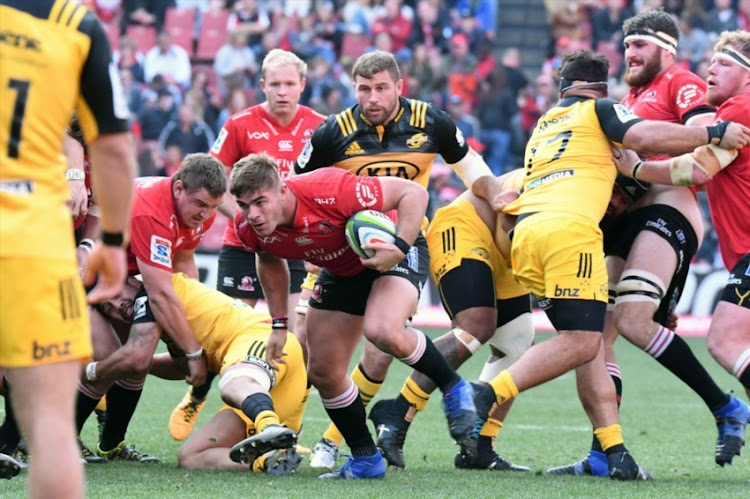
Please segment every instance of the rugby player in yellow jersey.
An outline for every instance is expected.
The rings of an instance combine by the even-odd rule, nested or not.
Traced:
[[[135,157],[127,121],[128,111],[111,58],[107,37],[95,16],[79,3],[65,0],[4,0],[0,5],[3,35],[0,44],[0,255],[0,364],[6,367],[9,384],[24,388],[10,391],[17,419],[34,458],[29,477],[30,497],[81,497],[84,493],[83,473],[73,424],[75,391],[81,361],[92,355],[86,303],[112,298],[119,290],[126,274],[124,243],[131,196],[130,187],[135,168]],[[98,284],[86,297],[78,274],[71,218],[65,203],[70,194],[65,179],[66,162],[62,152],[63,136],[75,108],[92,155],[94,190],[100,195],[102,242],[93,248],[85,278],[90,284],[98,274]],[[0,458],[0,476],[7,478],[19,471],[7,458]]]
[[[179,451],[178,462],[181,467],[195,469],[247,470],[249,465],[255,471],[277,474],[291,473],[302,459],[294,451],[302,415],[300,405],[306,392],[307,380],[301,346],[292,334],[287,333],[284,363],[278,363],[276,371],[265,362],[266,343],[272,330],[270,315],[255,310],[240,300],[232,298],[181,273],[171,275],[173,288],[184,310],[185,317],[201,345],[201,354],[206,356],[209,371],[220,374],[219,389],[224,405],[207,424],[191,435]],[[108,303],[108,315],[117,315],[121,304],[134,303],[133,328],[154,331],[159,334],[161,329],[152,312],[149,298],[142,286],[129,282],[125,293],[115,302]],[[155,355],[150,373],[167,379],[185,379],[187,358],[166,335],[162,335],[171,353]],[[119,371],[118,376],[127,374],[116,367],[109,372]],[[120,367],[128,369],[124,362]]]
[[[606,57],[585,50],[566,56],[561,67],[560,100],[556,106],[541,117],[528,143],[525,156],[525,178],[521,195],[504,209],[505,213],[517,216],[511,250],[511,264],[516,279],[535,295],[559,335],[531,347],[512,365],[490,381],[490,385],[478,388],[475,400],[479,420],[484,420],[494,403],[503,404],[525,390],[577,368],[579,395],[607,458],[610,477],[623,480],[645,479],[649,476],[635,461],[625,447],[619,422],[614,386],[605,368],[602,333],[608,296],[608,279],[604,260],[602,234],[598,226],[608,206],[617,172],[611,158],[611,141],[642,153],[680,154],[711,142],[724,147],[732,147],[742,139],[742,128],[728,122],[712,127],[689,127],[668,123],[642,120],[615,101],[606,98],[609,63]]]
[[[435,344],[454,368],[458,368],[484,344],[489,342],[493,355],[480,376],[480,381],[488,382],[531,346],[534,337],[529,292],[516,282],[509,265],[496,244],[494,234],[499,218],[488,202],[468,190],[454,201],[437,211],[426,233],[431,273],[445,309],[452,321],[453,329],[436,340]],[[378,423],[378,446],[391,467],[405,468],[403,448],[407,431],[417,412],[424,409],[435,386],[434,381],[414,370],[396,399],[385,399],[374,404],[369,417]],[[456,467],[501,470],[531,471],[530,469],[507,462],[494,452],[492,444],[500,429],[508,404],[503,413],[494,414],[479,437],[477,427],[471,437],[462,442],[462,451],[456,458]],[[503,195],[511,195],[508,201],[517,196],[525,173],[522,168],[498,177]]]

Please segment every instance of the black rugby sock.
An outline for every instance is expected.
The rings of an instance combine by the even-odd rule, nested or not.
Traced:
[[[125,388],[117,382],[107,391],[107,418],[104,427],[99,445],[103,451],[108,451],[113,449],[123,441],[130,421],[136,408],[142,392],[142,386],[134,390]]]
[[[331,420],[341,433],[351,450],[353,456],[357,457],[370,456],[375,455],[377,451],[373,439],[366,425],[366,412],[361,398],[358,394],[355,400],[347,406],[338,408],[325,408]]]
[[[414,369],[428,377],[439,387],[442,392],[447,391],[460,381],[460,377],[452,367],[448,363],[444,356],[439,352],[429,337],[424,335],[426,341],[424,353],[418,360],[411,365]]]
[[[0,452],[8,455],[13,453],[16,449],[20,440],[20,433],[14,413],[12,402],[10,398],[10,387],[5,376],[3,380],[5,389],[5,420],[0,428]]]

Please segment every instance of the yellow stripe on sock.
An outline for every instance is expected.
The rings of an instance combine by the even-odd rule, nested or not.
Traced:
[[[401,394],[411,405],[415,407],[418,412],[424,410],[428,402],[430,395],[422,390],[415,381],[408,377],[401,390]]]
[[[260,412],[256,417],[254,423],[257,432],[262,432],[264,428],[270,424],[280,424],[278,416],[275,412],[267,410]]]
[[[503,370],[497,377],[490,381],[490,384],[495,392],[498,404],[501,404],[516,397],[519,394],[518,389],[508,370]]]
[[[614,424],[609,426],[600,428],[594,430],[595,435],[599,441],[603,450],[604,451],[616,445],[623,444],[624,442],[622,435],[621,425],[617,424]]]
[[[495,438],[497,437],[503,425],[503,422],[493,418],[489,418],[485,423],[482,428],[480,432],[480,436]]]
[[[373,382],[367,379],[358,365],[353,371],[351,375],[352,380],[358,389],[364,405],[367,406],[372,399],[378,392],[382,386],[382,382]]]

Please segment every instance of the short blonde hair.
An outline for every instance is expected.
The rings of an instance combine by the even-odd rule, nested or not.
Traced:
[[[294,53],[279,48],[270,50],[264,59],[261,68],[261,77],[265,80],[267,69],[280,67],[286,65],[291,65],[295,66],[300,76],[300,81],[306,77],[307,69],[307,64]]]
[[[722,32],[719,39],[714,47],[714,51],[718,53],[725,48],[730,47],[745,56],[750,58],[750,32],[742,30],[737,30],[735,31],[726,31]]]

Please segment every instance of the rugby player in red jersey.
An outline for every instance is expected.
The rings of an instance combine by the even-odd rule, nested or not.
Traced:
[[[750,193],[750,147],[746,146],[731,152],[708,146],[700,147],[690,154],[667,160],[649,160],[642,162],[634,153],[627,151],[616,161],[621,172],[639,180],[667,184],[685,185],[705,183],[713,223],[719,239],[719,248],[726,267],[730,272],[726,287],[714,312],[707,340],[709,351],[721,366],[738,379],[750,397],[750,290],[750,211],[746,202]],[[750,126],[750,33],[744,31],[722,32],[709,68],[707,98],[708,103],[718,107],[715,118],[716,123],[731,121]],[[743,401],[732,414],[717,416],[719,435],[716,451],[716,462],[721,465],[732,462],[744,443],[744,430],[750,416],[750,410]]]
[[[201,239],[213,222],[226,190],[226,178],[221,163],[207,154],[191,154],[184,159],[178,172],[172,178],[152,177],[136,180],[129,229],[128,272],[131,277],[140,273],[155,315],[171,340],[187,355],[190,372],[186,379],[188,383],[200,385],[205,382],[207,369],[200,344],[190,328],[172,285],[171,273],[182,272],[197,279],[198,273],[193,254]],[[124,441],[125,432],[138,400],[160,335],[153,330],[130,329],[130,323],[109,321],[127,340],[122,346],[110,333],[106,318],[112,316],[108,311],[108,303],[99,307],[100,327],[93,327],[96,362],[88,363],[85,372],[86,383],[80,383],[77,410],[77,422],[79,429],[105,391],[109,393],[108,415],[97,450],[98,454],[107,459],[119,458],[134,461],[154,461],[141,455]],[[137,296],[131,314],[137,317],[141,310]],[[118,396],[111,396],[114,389]]]
[[[460,439],[468,434],[475,419],[471,387],[451,367],[423,333],[404,325],[416,306],[420,290],[427,277],[426,253],[416,243],[428,199],[426,190],[414,182],[398,178],[357,176],[342,169],[325,169],[281,180],[272,159],[267,154],[248,156],[234,165],[229,190],[236,198],[240,210],[235,219],[238,236],[248,250],[259,252],[258,264],[271,314],[278,320],[285,312],[289,281],[284,258],[302,259],[323,268],[311,295],[307,325],[308,377],[318,391],[330,418],[342,432],[353,456],[342,468],[322,477],[345,479],[379,478],[385,475],[385,461],[376,447],[366,425],[364,406],[356,386],[347,374],[347,367],[363,333],[375,345],[433,379],[444,394],[445,410],[453,438]],[[363,209],[382,211],[395,210],[398,226],[395,244],[371,244],[376,255],[364,261],[357,257],[346,241],[344,227],[349,216]],[[283,361],[282,350],[286,336],[274,333],[267,343],[267,360],[272,366]],[[410,284],[409,289],[399,286],[400,293],[393,293],[393,280],[385,276],[397,276]]]
[[[286,178],[292,170],[294,162],[318,125],[324,121],[325,117],[306,106],[298,104],[300,97],[305,87],[307,64],[293,53],[279,49],[273,49],[265,56],[261,69],[260,85],[266,97],[266,101],[232,115],[222,127],[209,153],[222,162],[228,174],[235,162],[251,153],[266,152],[276,159],[282,178]],[[264,296],[255,267],[255,256],[244,250],[235,233],[231,220],[237,208],[230,196],[226,196],[221,210],[228,218],[219,257],[216,288],[229,296],[240,299],[251,306]],[[189,435],[205,402],[213,377],[210,373],[206,385],[191,388],[171,414],[169,424],[169,432],[175,440],[183,440]],[[303,261],[289,261],[290,281],[288,314],[290,318],[289,329],[295,331],[305,352],[304,330],[294,328],[295,307],[299,299],[300,287],[306,275]]]

